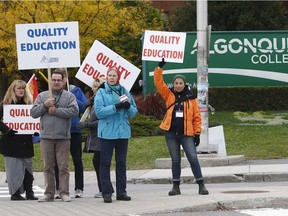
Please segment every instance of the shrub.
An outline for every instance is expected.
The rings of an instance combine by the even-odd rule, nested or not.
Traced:
[[[152,116],[159,120],[163,118],[166,112],[165,103],[163,99],[159,93],[155,91],[153,92],[152,92],[148,95],[147,96],[141,95],[134,96],[135,103],[136,103],[139,113],[148,116]]]
[[[146,116],[141,114],[137,114],[135,118],[131,119],[130,122],[132,130],[132,137],[140,137],[151,136],[162,135],[162,132],[160,128],[159,130],[159,126],[161,121],[152,116]]]
[[[288,98],[288,87],[280,87],[274,86],[276,87],[237,87],[209,88],[209,104],[216,108],[216,111],[240,111],[244,112],[249,111],[272,110],[288,110],[288,104],[287,102]]]

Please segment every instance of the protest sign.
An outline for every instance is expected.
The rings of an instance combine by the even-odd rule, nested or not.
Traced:
[[[48,68],[71,67],[80,67],[80,61],[79,36],[78,22],[55,22],[53,23],[44,23],[22,24],[16,24],[16,41],[17,45],[18,67],[19,70],[35,69]]]
[[[34,132],[38,132],[39,134],[40,126],[40,118],[35,119],[30,116],[30,111],[33,105],[3,105],[3,122],[10,128],[19,132],[16,134],[34,134]]]
[[[140,70],[135,66],[104,45],[100,42],[96,40],[93,44],[91,48],[79,69],[75,77],[89,86],[92,87],[93,81],[101,77],[106,77],[108,68],[115,67],[120,71],[121,75],[120,80],[120,84],[123,85],[129,92],[132,87],[140,72]]]
[[[170,32],[154,31],[146,30],[145,33],[144,37],[144,41],[142,53],[142,60],[147,61],[161,61],[163,57],[167,63],[168,62],[183,63],[184,57],[185,46],[186,38],[186,33],[176,32]]]

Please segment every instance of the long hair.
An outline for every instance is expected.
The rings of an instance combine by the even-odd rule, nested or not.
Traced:
[[[12,104],[12,101],[15,105],[16,104],[18,100],[16,95],[15,92],[15,88],[18,87],[25,88],[25,90],[23,100],[25,104],[33,104],[33,101],[32,96],[27,87],[27,85],[25,81],[21,80],[14,80],[11,84],[6,92],[6,93],[3,100],[3,104]]]

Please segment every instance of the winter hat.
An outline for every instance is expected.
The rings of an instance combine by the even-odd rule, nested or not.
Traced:
[[[121,76],[121,74],[119,70],[118,71],[118,67],[117,69],[115,66],[113,67],[108,68],[107,75],[107,79],[108,77],[108,73],[113,70],[116,71],[118,76],[117,83],[118,84],[120,80]]]
[[[185,86],[186,84],[186,80],[185,76],[178,74],[179,75],[175,75],[173,79],[173,85],[176,79],[182,79],[184,83]]]

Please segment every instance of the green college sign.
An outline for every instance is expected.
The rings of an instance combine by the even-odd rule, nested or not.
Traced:
[[[236,86],[286,86],[288,82],[288,31],[268,31],[262,32],[212,32],[210,42],[210,47],[208,69],[209,86],[213,87]],[[185,76],[189,85],[197,82],[197,36],[196,32],[187,33],[184,57],[184,63],[167,63],[164,67],[164,80],[169,86],[176,74],[181,74]],[[154,69],[158,64],[158,62],[147,61],[143,61],[143,67],[144,93],[147,94],[155,89],[153,79]]]

